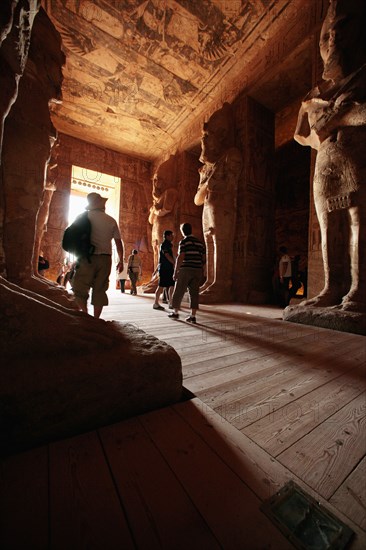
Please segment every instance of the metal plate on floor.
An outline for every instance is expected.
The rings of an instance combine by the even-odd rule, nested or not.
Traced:
[[[344,550],[354,534],[350,528],[303,491],[298,485],[290,481],[276,494],[262,504],[261,509],[278,527],[295,547],[304,550]]]

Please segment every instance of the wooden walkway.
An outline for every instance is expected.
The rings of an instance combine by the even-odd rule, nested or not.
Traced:
[[[365,391],[366,339],[362,336],[282,322],[279,309],[238,305],[202,306],[196,327],[180,321],[169,320],[166,312],[152,310],[152,297],[124,295],[111,291],[111,304],[104,312],[104,318],[132,323],[174,346],[182,358],[184,385],[195,396],[190,400],[76,437],[50,444],[3,460],[1,466],[0,519],[0,549],[111,549],[128,548],[147,549],[269,549],[282,550],[293,547],[260,509],[261,504],[292,479],[357,533],[350,547],[356,549],[366,548],[366,462]]]

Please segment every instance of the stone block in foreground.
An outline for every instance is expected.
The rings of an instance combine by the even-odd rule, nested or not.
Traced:
[[[121,341],[111,346],[96,348],[92,346],[89,352],[84,348],[80,351],[61,349],[59,353],[47,354],[32,354],[7,358],[7,362],[0,368],[2,381],[0,389],[0,447],[3,454],[25,449],[53,440],[73,435],[178,402],[182,397],[182,373],[180,357],[172,347],[131,325],[113,322],[114,331],[119,330],[121,334]]]

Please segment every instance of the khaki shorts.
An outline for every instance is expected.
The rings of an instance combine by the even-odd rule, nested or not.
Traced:
[[[76,298],[87,304],[90,289],[92,289],[91,304],[97,306],[103,306],[108,305],[108,298],[106,293],[109,286],[109,277],[111,270],[111,255],[92,255],[90,259],[90,264],[86,258],[78,260],[75,273],[72,279],[72,289]]]

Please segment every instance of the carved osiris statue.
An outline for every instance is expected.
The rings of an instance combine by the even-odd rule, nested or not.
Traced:
[[[200,170],[200,182],[194,199],[195,205],[203,205],[203,230],[207,254],[207,279],[200,292],[200,301],[207,302],[229,301],[232,297],[231,292],[233,265],[233,249],[236,221],[237,193],[238,182],[242,166],[241,152],[235,147],[234,124],[230,105],[225,103],[221,109],[215,112],[203,126],[203,131],[201,143],[202,149],[200,160],[203,164]]]
[[[336,306],[343,311],[366,312],[366,97],[366,41],[364,35],[366,23],[366,3],[362,0],[331,0],[327,14],[322,27],[320,39],[320,51],[324,66],[322,83],[311,92],[303,101],[294,138],[302,145],[308,145],[317,150],[313,189],[316,212],[320,224],[325,282],[323,290],[315,297],[305,301],[301,305],[324,307]],[[344,280],[351,282],[344,289]],[[339,231],[343,224],[346,228],[345,232]]]

